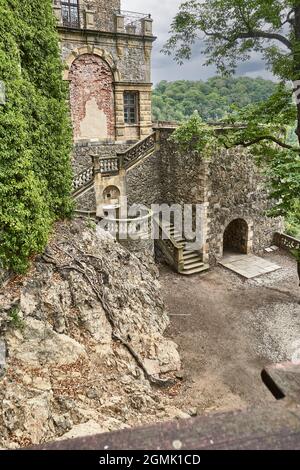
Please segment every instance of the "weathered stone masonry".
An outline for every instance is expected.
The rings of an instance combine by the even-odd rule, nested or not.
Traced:
[[[151,110],[151,54],[153,41],[152,20],[149,15],[133,14],[121,11],[120,0],[82,0],[76,4],[76,0],[72,0],[72,15],[66,0],[62,5],[60,0],[54,0],[54,10],[57,17],[61,43],[62,57],[66,65],[64,77],[70,83],[70,105],[74,131],[74,149],[73,162],[74,171],[76,175],[92,165],[92,155],[111,158],[134,143],[153,133]],[[77,201],[78,209],[99,213],[99,205],[111,201],[110,195],[116,191],[121,196],[128,195],[129,205],[135,202],[150,205],[155,203],[176,204],[201,204],[203,208],[203,232],[201,253],[204,261],[213,264],[222,257],[224,248],[239,248],[245,252],[258,251],[271,244],[274,232],[281,230],[281,220],[267,218],[266,213],[270,205],[264,186],[264,181],[253,160],[252,156],[240,149],[220,152],[209,161],[196,152],[182,152],[168,139],[173,129],[161,128],[156,132],[160,139],[156,152],[129,170],[109,176],[96,175],[94,185],[80,195]],[[125,111],[125,97],[135,95],[131,111]],[[135,118],[128,120],[128,113]]]
[[[98,135],[99,139],[114,139],[115,135],[114,96],[113,91],[113,75],[107,63],[99,57],[92,54],[84,54],[75,60],[72,65],[69,73],[70,87],[70,100],[75,140],[82,139],[91,139]]]
[[[204,234],[202,255],[204,261],[212,265],[223,257],[224,235],[226,229],[231,222],[238,220],[236,224],[236,233],[232,232],[232,237],[241,236],[238,229],[241,225],[246,224],[245,252],[260,252],[266,247],[272,244],[274,233],[282,230],[282,220],[268,217],[267,212],[271,206],[271,202],[268,198],[265,181],[251,154],[243,149],[239,148],[228,151],[224,150],[219,152],[210,159],[206,159],[196,152],[179,151],[177,146],[168,140],[173,130],[164,128],[160,133],[160,148],[157,152],[139,166],[134,168],[128,172],[126,180],[127,184],[127,192],[130,203],[142,203],[148,205],[156,203],[177,204],[202,204],[204,209],[203,224],[203,230]]]
[[[151,58],[152,44],[155,39],[152,33],[152,20],[150,15],[136,14],[120,11],[120,0],[109,2],[105,0],[83,1],[79,2],[79,14],[77,24],[72,17],[69,23],[64,14],[64,7],[59,0],[54,0],[54,10],[57,17],[61,44],[62,58],[66,65],[64,78],[70,82],[72,116],[74,125],[74,137],[75,141],[90,139],[100,141],[109,140],[119,142],[130,140],[138,140],[148,135],[152,130],[151,101]],[[124,92],[132,92],[137,94],[137,120],[133,123],[125,123],[124,116]],[[86,135],[87,124],[96,120],[95,126],[89,128],[90,134]],[[113,95],[110,109],[107,94]],[[107,134],[105,132],[105,115],[108,119]],[[76,105],[76,100],[79,95],[80,103]],[[104,123],[100,131],[100,122]],[[89,88],[91,96],[87,96]]]
[[[152,44],[155,39],[152,32],[152,20],[150,15],[125,12],[121,11],[121,0],[84,0],[68,2],[68,0],[53,0],[54,12],[57,18],[58,29],[60,38],[62,59],[65,64],[64,79],[69,82],[70,102],[74,139],[74,152],[72,160],[75,176],[92,165],[91,155],[95,154],[104,157],[113,157],[133,143],[149,135],[152,131],[151,92],[152,88],[151,77],[151,60]],[[77,199],[77,208],[83,210],[96,211],[94,190],[92,187]],[[125,110],[124,95],[129,93],[135,95],[135,119],[128,122],[125,118]]]

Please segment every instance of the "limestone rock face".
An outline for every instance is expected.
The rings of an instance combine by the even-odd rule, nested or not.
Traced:
[[[148,266],[146,258],[138,258],[126,250],[103,232],[91,227],[84,220],[57,224],[54,235],[43,256],[37,257],[27,275],[13,277],[3,280],[0,290],[0,340],[7,350],[6,367],[0,373],[0,447],[16,447],[39,443],[54,439],[117,429],[178,416],[178,411],[170,407],[167,391],[151,387],[148,375],[160,378],[180,369],[180,361],[176,345],[163,336],[168,320],[161,297],[159,284],[154,266]],[[144,367],[134,357],[132,350],[137,355]]]

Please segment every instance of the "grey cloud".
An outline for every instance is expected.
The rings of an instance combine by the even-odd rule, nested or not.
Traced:
[[[201,44],[198,44],[199,47],[195,48],[195,52],[191,60],[187,62],[182,66],[178,65],[172,58],[166,56],[160,52],[169,35],[170,26],[173,18],[177,12],[182,0],[121,0],[123,10],[148,13],[151,13],[154,20],[154,33],[157,37],[157,41],[154,43],[153,56],[153,82],[156,83],[161,80],[166,80],[170,81],[177,80],[204,80],[216,74],[216,69],[213,67],[207,67],[203,65],[205,61],[205,57],[201,54]],[[237,71],[237,75],[245,75],[253,77],[259,76],[265,78],[273,78],[271,73],[266,70],[264,62],[255,54],[249,62],[241,64]]]

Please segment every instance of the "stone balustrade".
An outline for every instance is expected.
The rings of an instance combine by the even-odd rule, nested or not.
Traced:
[[[94,175],[94,169],[93,167],[89,167],[79,174],[74,177],[73,182],[73,192],[76,192],[80,190],[85,187],[93,181]]]
[[[297,239],[286,234],[280,233],[275,233],[274,237],[274,241],[277,246],[283,249],[290,250],[299,250],[300,253],[300,240]]]
[[[147,240],[151,239],[152,231],[153,212],[149,209],[145,209],[140,215],[136,217],[122,218],[115,218],[112,214],[108,214],[102,221],[103,227],[115,238],[119,241],[128,241]]]
[[[53,0],[53,9],[55,17],[56,17],[58,26],[69,28],[104,31],[107,31],[107,25],[104,21],[101,27],[101,19],[98,12],[90,9],[88,4],[80,8],[78,5],[74,4],[72,12],[70,9],[63,0]],[[113,11],[112,16],[114,26],[110,32],[143,36],[153,36],[153,21],[150,15],[139,13],[124,11]],[[63,10],[69,8],[69,11]]]

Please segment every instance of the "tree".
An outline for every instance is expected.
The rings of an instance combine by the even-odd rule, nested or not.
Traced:
[[[266,64],[282,82],[275,94],[264,103],[248,107],[243,111],[231,115],[228,120],[233,126],[223,137],[223,145],[229,147],[240,145],[251,149],[267,166],[273,192],[272,193],[279,201],[274,210],[275,214],[288,215],[298,206],[300,189],[300,0],[207,0],[203,2],[191,0],[181,4],[179,12],[174,19],[171,28],[172,35],[164,48],[164,52],[175,55],[175,59],[180,63],[191,57],[192,49],[201,37],[204,41],[205,47],[203,53],[207,57],[206,64],[214,64],[223,75],[232,75],[241,61],[247,61],[253,52],[260,53],[264,59]],[[292,142],[286,129],[296,124],[297,143]],[[300,224],[300,213],[294,215]],[[296,97],[296,104],[292,100],[293,90]],[[285,87],[289,82],[293,83],[293,87]],[[238,123],[245,124],[238,127]]]
[[[232,111],[231,107],[233,103],[240,109],[250,104],[262,101],[270,97],[276,89],[276,84],[272,81],[259,78],[240,77],[236,78],[230,77],[225,78],[219,77],[213,77],[204,82],[200,80],[198,81],[177,81],[171,82],[163,81],[158,83],[155,88],[152,95],[154,120],[159,120],[170,121],[177,120],[182,115],[181,119],[188,119],[196,109],[205,121],[209,121],[223,118]]]
[[[42,250],[46,244],[52,224],[56,219],[70,214],[72,209],[70,194],[72,177],[70,161],[71,143],[71,129],[66,101],[67,95],[62,79],[62,64],[60,59],[58,38],[53,17],[51,0],[0,0],[0,79],[6,84],[6,102],[0,106],[0,265],[22,273],[28,267],[28,258],[33,254]]]

